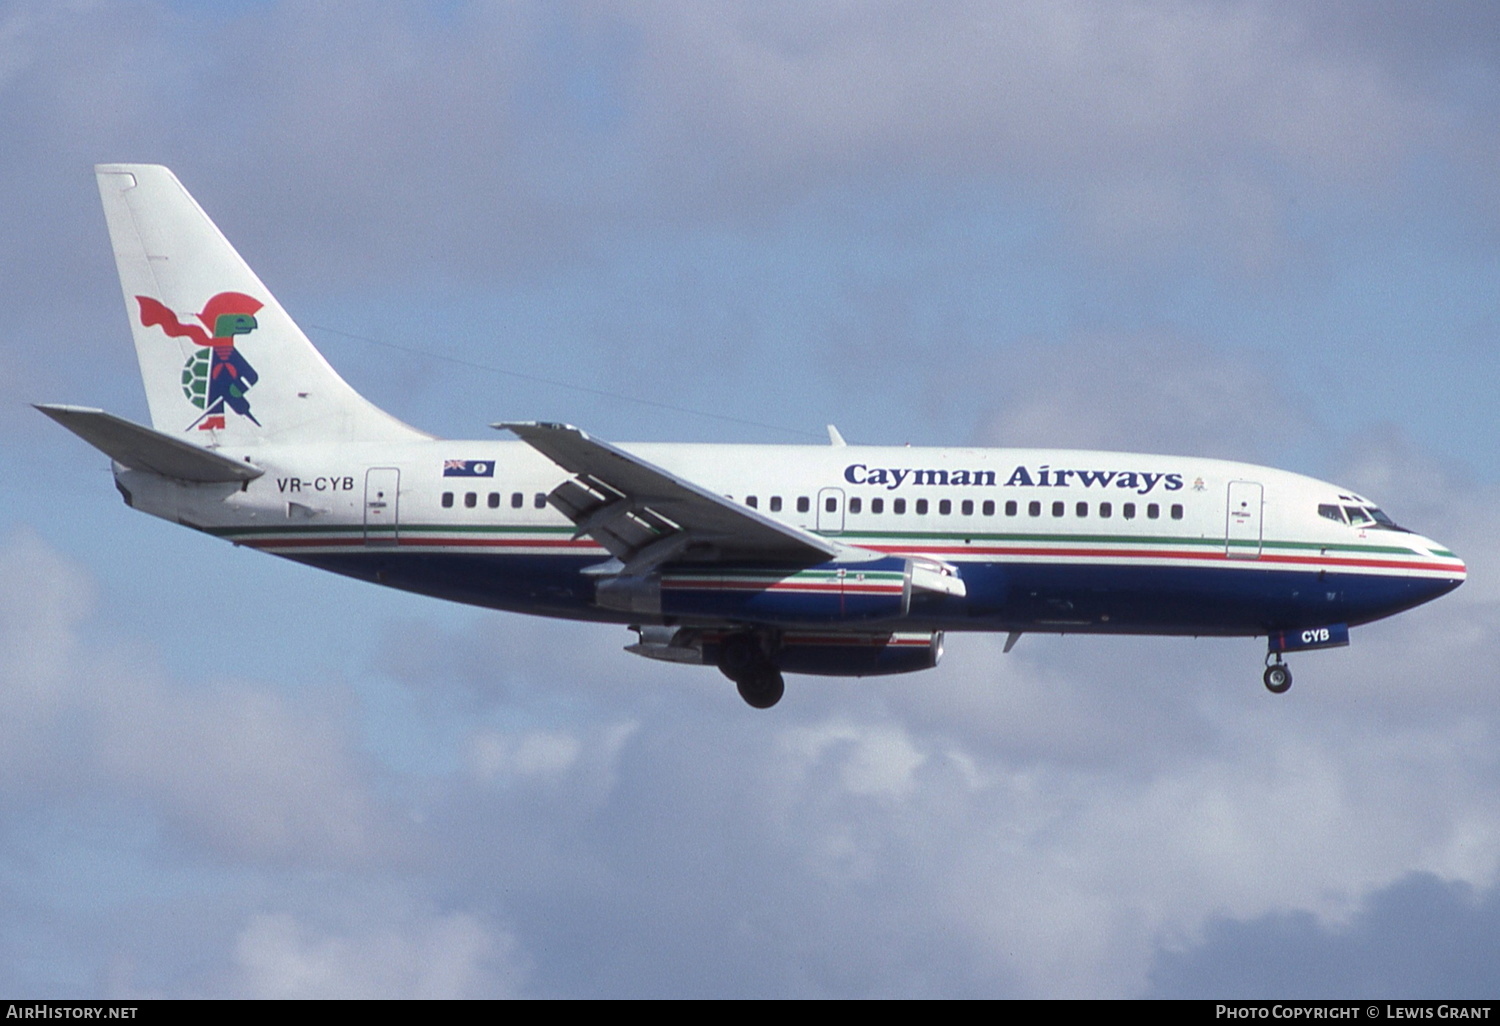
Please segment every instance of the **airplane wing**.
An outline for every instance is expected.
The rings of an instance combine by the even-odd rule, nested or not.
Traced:
[[[260,477],[265,471],[247,462],[241,462],[97,409],[51,404],[33,404],[37,409],[119,463],[132,469],[148,471],[180,480],[198,483],[244,482]]]
[[[592,438],[575,426],[554,423],[502,422],[491,426],[511,431],[576,477],[553,489],[548,501],[577,524],[577,536],[589,535],[624,564],[622,575],[638,574],[669,560],[784,562],[810,565],[825,562],[850,550],[817,535],[777,521],[735,503],[607,443]]]

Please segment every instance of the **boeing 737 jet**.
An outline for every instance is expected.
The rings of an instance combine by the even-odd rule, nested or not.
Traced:
[[[652,659],[717,667],[755,708],[771,707],[783,696],[783,674],[861,676],[912,672],[937,665],[946,631],[1006,632],[1006,652],[1024,632],[1268,637],[1264,686],[1279,694],[1292,684],[1284,653],[1348,645],[1350,629],[1445,595],[1465,580],[1465,564],[1443,545],[1398,526],[1372,501],[1344,487],[1265,467],[1210,459],[1095,451],[851,446],[831,428],[829,445],[610,444],[566,423],[495,423],[515,439],[446,440],[408,426],[367,402],[336,373],[168,169],[149,165],[102,165],[95,169],[150,410],[151,428],[90,408],[41,404],[42,411],[110,457],[118,490],[135,509],[244,545],[354,578],[481,607],[625,625],[637,636],[625,650]]]

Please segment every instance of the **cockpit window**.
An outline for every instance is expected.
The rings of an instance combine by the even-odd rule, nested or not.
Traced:
[[[1407,532],[1376,506],[1321,504],[1317,507],[1319,516],[1339,523],[1346,523],[1360,529],[1379,528],[1396,531]]]

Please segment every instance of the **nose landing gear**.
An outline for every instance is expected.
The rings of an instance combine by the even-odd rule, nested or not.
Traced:
[[[1292,685],[1292,675],[1288,666],[1283,662],[1281,652],[1268,653],[1268,664],[1263,676],[1264,685],[1272,694],[1284,694]]]
[[[1270,631],[1268,635],[1268,651],[1263,681],[1267,689],[1274,694],[1284,694],[1292,685],[1292,674],[1283,661],[1283,653],[1289,652],[1344,647],[1349,644],[1349,627],[1345,622],[1318,626],[1279,629]]]

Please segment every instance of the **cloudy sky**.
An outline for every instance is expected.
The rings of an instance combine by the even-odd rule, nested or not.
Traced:
[[[0,2],[0,993],[33,996],[1496,996],[1500,985],[1500,422],[1500,17],[1491,3],[698,3]],[[1294,690],[1275,699],[1258,682],[1264,642],[1029,637],[1003,657],[995,637],[952,637],[939,670],[869,682],[794,678],[774,712],[750,711],[717,673],[633,659],[625,630],[486,613],[369,587],[233,548],[125,509],[101,457],[25,405],[62,400],[147,419],[90,166],[103,160],[168,163],[350,382],[404,420],[446,436],[482,436],[497,418],[570,420],[609,440],[816,442],[831,421],[853,442],[1078,445],[1242,458],[1341,481],[1467,558],[1471,581],[1435,605],[1356,631],[1351,649],[1300,656]]]

